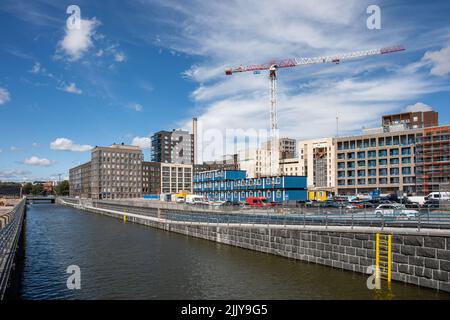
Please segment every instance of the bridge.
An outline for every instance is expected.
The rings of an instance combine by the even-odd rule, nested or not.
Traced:
[[[26,196],[26,200],[27,204],[32,203],[36,203],[49,202],[53,204],[55,203],[56,197],[54,196]]]

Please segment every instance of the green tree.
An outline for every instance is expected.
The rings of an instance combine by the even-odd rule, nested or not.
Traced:
[[[55,191],[56,195],[61,196],[68,196],[69,194],[69,182],[66,180],[65,180],[61,182],[56,186]]]
[[[22,194],[27,195],[31,194],[33,186],[31,183],[26,183],[22,188]]]
[[[34,184],[32,187],[32,194],[35,195],[41,195],[43,192],[43,185],[39,183],[38,184]]]

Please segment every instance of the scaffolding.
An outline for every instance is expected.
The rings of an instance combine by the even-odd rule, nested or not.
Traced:
[[[416,146],[416,181],[418,194],[423,195],[427,195],[432,192],[442,192],[442,190],[448,190],[450,182],[450,126],[442,126],[440,127],[426,128],[423,135],[418,138]]]
[[[317,188],[327,188],[328,166],[327,148],[325,147],[323,148],[318,148],[314,149],[314,154],[313,158],[314,166],[314,186]]]

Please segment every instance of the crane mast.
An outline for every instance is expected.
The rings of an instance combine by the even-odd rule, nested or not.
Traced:
[[[275,64],[269,69],[270,85],[270,136],[271,140],[270,157],[270,172],[271,176],[279,175],[279,134],[277,108],[277,96],[276,91],[277,79],[276,70],[277,68]]]
[[[270,172],[272,176],[280,175],[279,168],[279,139],[277,95],[277,73],[278,69],[302,66],[311,64],[328,63],[333,63],[338,64],[343,61],[364,57],[378,55],[388,54],[406,50],[403,46],[385,47],[384,48],[353,52],[339,55],[304,58],[299,58],[283,59],[277,62],[273,61],[265,64],[241,66],[233,68],[225,68],[225,75],[231,75],[234,73],[247,72],[251,71],[256,72],[267,70],[269,71],[270,85],[270,156]]]

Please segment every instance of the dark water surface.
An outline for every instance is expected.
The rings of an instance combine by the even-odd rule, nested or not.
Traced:
[[[450,299],[450,294],[394,282],[390,290],[368,290],[366,286],[367,276],[322,266],[215,243],[130,223],[58,205],[44,204],[28,205],[26,223],[25,252],[24,268],[21,280],[21,297],[25,299]],[[78,265],[81,270],[81,290],[67,290],[66,282],[69,275],[65,271],[69,265]]]

